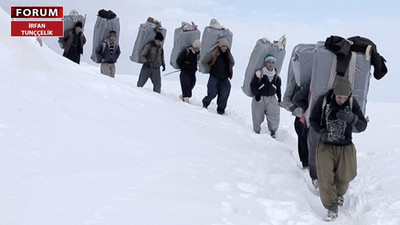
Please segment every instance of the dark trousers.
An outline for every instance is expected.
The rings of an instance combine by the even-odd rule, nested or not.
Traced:
[[[195,73],[197,72],[185,71],[181,71],[180,76],[180,81],[182,92],[182,97],[192,97],[192,91],[196,83],[196,78]]]
[[[63,56],[78,64],[80,64],[80,52],[78,48],[73,46],[71,46],[68,52],[64,51]]]
[[[218,79],[212,76],[210,76],[207,85],[207,96],[204,97],[202,101],[204,107],[208,107],[208,106],[215,97],[217,97],[217,112],[222,113],[224,113],[230,93],[231,88],[231,84],[228,78],[222,79]]]
[[[298,152],[300,160],[302,163],[303,167],[308,166],[309,166],[308,159],[308,154],[307,133],[308,133],[306,125],[302,122],[301,122],[299,117],[296,117],[294,122],[294,126],[296,133],[298,137]]]
[[[310,128],[309,128],[307,133],[307,141],[309,153],[309,159],[308,157],[309,167],[309,173],[312,180],[317,179],[317,175],[316,156],[317,147],[320,137],[319,133],[317,133],[314,129]]]
[[[144,65],[143,65],[141,69],[137,83],[137,87],[143,87],[149,78],[153,84],[153,91],[159,93],[161,93],[161,78],[160,69],[159,67],[155,68],[151,68]]]

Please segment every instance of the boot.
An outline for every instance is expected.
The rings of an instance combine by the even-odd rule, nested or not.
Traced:
[[[312,183],[314,187],[317,192],[319,191],[319,183],[317,179],[314,179],[313,178]]]
[[[275,139],[276,138],[276,134],[275,131],[270,131],[270,136]]]
[[[327,213],[327,214],[323,219],[328,222],[336,220],[338,216],[338,213],[332,210],[328,210]]]
[[[344,203],[344,197],[342,196],[338,196],[337,200],[339,208],[340,207],[342,207]]]

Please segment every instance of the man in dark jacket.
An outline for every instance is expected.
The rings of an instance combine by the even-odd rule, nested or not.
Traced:
[[[157,32],[154,38],[154,40],[144,46],[141,52],[139,60],[143,65],[141,69],[137,83],[137,87],[143,87],[149,78],[153,84],[153,91],[161,94],[161,79],[160,68],[162,65],[162,71],[165,71],[164,51],[162,45],[164,38],[162,34]]]
[[[183,101],[189,103],[189,98],[192,97],[192,91],[194,87],[196,82],[196,78],[195,74],[197,70],[198,54],[199,56],[201,43],[198,39],[193,42],[192,46],[185,49],[181,52],[177,59],[177,63],[181,71],[180,75],[180,79],[182,94],[180,97]]]
[[[75,28],[73,30],[67,31],[65,32],[63,37],[59,39],[59,42],[64,49],[64,51],[63,56],[78,64],[80,63],[80,55],[83,54],[83,47],[86,42],[86,39],[82,31],[83,24],[80,21],[75,24]]]
[[[232,55],[228,46],[230,44],[226,38],[220,38],[218,44],[218,45],[203,58],[202,62],[207,71],[211,71],[207,85],[207,96],[204,97],[202,101],[204,108],[207,108],[213,99],[217,96],[217,113],[221,115],[225,113],[225,110],[230,93],[231,89],[231,84],[229,79],[232,79],[234,62],[234,59]]]
[[[100,59],[101,65],[100,69],[101,73],[111,77],[114,78],[115,76],[115,64],[120,55],[121,54],[119,45],[116,40],[117,40],[115,31],[110,31],[109,36],[109,38],[108,38],[102,42],[102,44],[97,47],[96,52],[97,58]]]
[[[350,83],[347,79],[341,78],[336,81],[334,89],[329,91],[326,95],[319,97],[312,110],[310,116],[310,127],[320,134],[320,138],[317,149],[316,161],[320,193],[320,197],[324,207],[328,210],[328,214],[324,218],[325,221],[331,221],[336,219],[338,215],[338,206],[342,206],[344,201],[343,197],[347,190],[350,182],[355,178],[357,171],[356,149],[352,141],[352,133],[354,128],[361,132],[367,128],[367,121],[363,114],[357,101],[351,97],[352,87]]]

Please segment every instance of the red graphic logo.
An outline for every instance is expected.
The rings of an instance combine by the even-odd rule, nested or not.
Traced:
[[[63,7],[57,6],[12,6],[11,9],[11,36],[17,37],[30,36],[48,36],[63,37]],[[40,19],[45,19],[41,21]]]
[[[63,18],[63,7],[57,6],[12,6],[11,9],[11,18]]]

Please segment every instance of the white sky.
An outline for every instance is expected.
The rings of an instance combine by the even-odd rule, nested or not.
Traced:
[[[199,82],[194,91],[191,105],[179,101],[180,87],[176,80],[163,80],[162,95],[153,93],[150,83],[142,89],[135,88],[137,73],[118,73],[115,80],[100,74],[98,66],[84,62],[80,65],[74,64],[46,46],[41,47],[31,38],[10,38],[9,34],[3,31],[0,35],[1,60],[3,67],[0,77],[0,197],[0,224],[24,225],[28,224],[61,225],[81,224],[86,225],[149,224],[200,225],[247,224],[268,225],[273,224],[314,225],[321,224],[325,211],[317,195],[310,190],[310,179],[307,172],[300,169],[296,148],[296,137],[293,128],[293,116],[281,109],[281,122],[276,141],[270,138],[264,123],[261,135],[253,134],[251,126],[250,99],[242,93],[239,86],[233,87],[225,116],[216,115],[214,102],[207,111],[201,107],[201,100],[207,91],[205,85]],[[358,152],[358,176],[351,184],[338,220],[331,224],[352,225],[400,225],[400,183],[399,168],[400,152],[397,139],[400,132],[400,104],[372,101],[367,104],[367,112],[371,122],[364,133],[353,135]],[[9,16],[0,10],[0,27],[10,30]]]
[[[112,1],[96,1],[92,0],[83,2],[78,0],[64,1],[42,0],[35,2],[24,0],[3,0],[0,4],[8,13],[12,5],[62,5],[66,14],[72,9],[76,9],[82,14],[87,14],[87,24],[84,31],[89,42],[85,45],[83,60],[95,66],[90,58],[92,47],[93,28],[96,20],[96,16],[99,9],[111,9],[119,15],[121,26],[121,36],[120,41],[122,53],[117,65],[117,72],[129,75],[138,75],[141,65],[133,62],[128,59],[132,52],[134,42],[136,38],[139,26],[150,16],[160,20],[167,31],[164,47],[168,63],[173,44],[173,35],[174,29],[180,26],[182,21],[194,21],[202,32],[212,18],[216,18],[222,25],[233,32],[233,42],[232,51],[236,60],[234,72],[233,86],[240,87],[243,83],[243,78],[251,52],[257,40],[264,37],[274,41],[285,33],[288,39],[286,51],[286,57],[282,71],[282,77],[285,82],[289,58],[294,46],[301,43],[314,43],[324,40],[331,35],[349,37],[357,35],[367,37],[376,43],[379,53],[387,59],[388,74],[380,80],[372,79],[369,101],[399,102],[400,94],[393,91],[400,82],[400,68],[395,65],[400,65],[399,46],[396,41],[400,35],[400,16],[398,12],[400,3],[394,0],[378,1],[344,1],[346,0],[321,2],[316,0],[296,2],[290,1],[255,1],[250,3],[241,1],[191,1],[170,0],[164,1],[118,1],[118,5]],[[62,52],[57,43],[55,38],[46,38],[45,42],[53,49],[61,54]],[[179,80],[178,76],[174,74],[163,78],[167,80]],[[199,82],[206,83],[208,76],[199,76]],[[172,67],[167,65],[166,73],[174,71]]]

